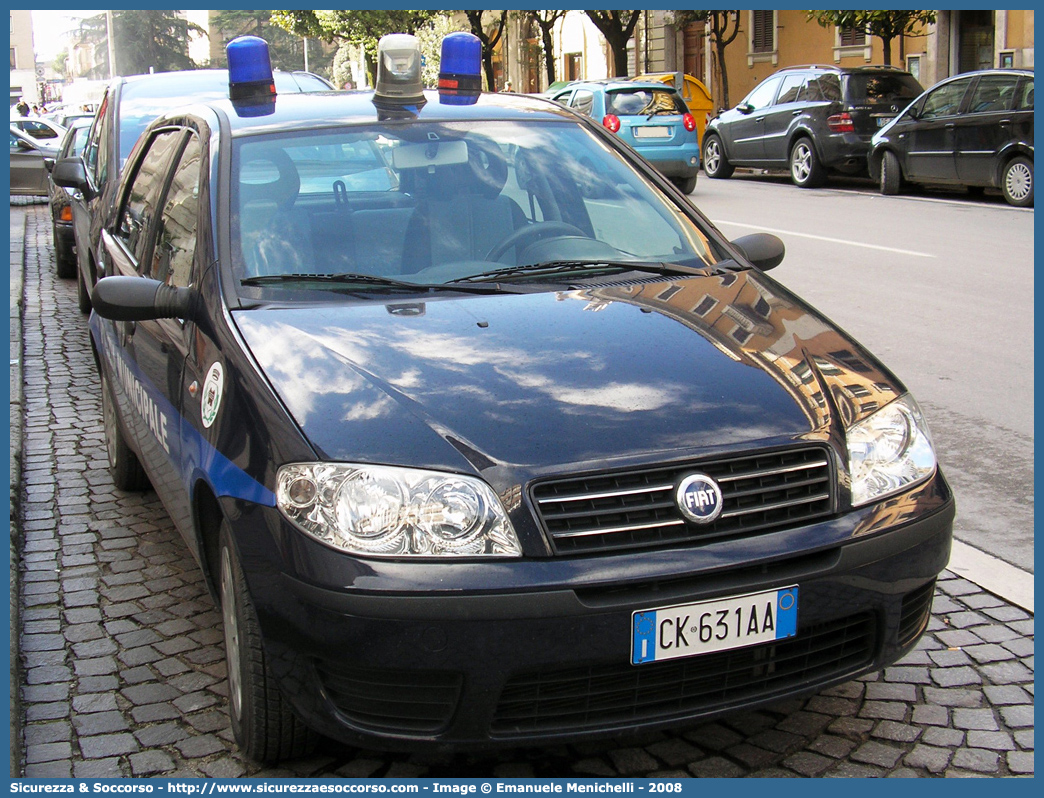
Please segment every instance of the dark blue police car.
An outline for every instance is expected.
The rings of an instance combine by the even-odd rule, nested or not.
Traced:
[[[205,572],[223,611],[233,732],[248,756],[273,761],[306,752],[317,732],[353,744],[392,748],[541,743],[652,729],[814,691],[890,663],[912,648],[928,622],[935,578],[948,560],[954,505],[917,404],[894,375],[831,323],[764,273],[784,256],[779,239],[758,234],[729,243],[670,183],[603,128],[557,104],[533,97],[477,93],[478,40],[457,33],[446,40],[439,91],[422,91],[413,37],[382,39],[377,91],[275,97],[254,40],[233,41],[231,99],[170,111],[148,127],[131,156],[104,237],[107,275],[94,288],[91,330],[102,378],[104,420],[112,475],[121,489],[155,487]]]

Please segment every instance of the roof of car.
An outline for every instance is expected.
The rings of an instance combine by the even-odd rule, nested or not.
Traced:
[[[644,88],[666,91],[678,91],[674,87],[655,80],[646,80],[621,77],[590,79],[573,81],[560,88],[564,89],[584,85],[592,85],[604,87],[608,89]]]
[[[783,72],[797,70],[816,70],[850,74],[890,72],[900,74],[910,74],[907,70],[891,65],[844,66],[828,64],[807,64],[805,65],[793,65],[781,68],[778,72]]]
[[[232,130],[237,133],[263,132],[351,124],[372,124],[386,119],[407,121],[412,118],[422,121],[491,120],[516,120],[576,118],[575,114],[559,104],[538,96],[509,93],[481,93],[474,105],[453,105],[440,103],[439,92],[425,91],[426,102],[415,113],[387,106],[388,111],[381,115],[374,103],[374,92],[368,90],[285,94],[277,95],[272,112],[262,115],[243,113],[228,99],[208,100],[199,104],[218,111],[228,118]],[[163,116],[169,118],[182,112],[172,111]]]

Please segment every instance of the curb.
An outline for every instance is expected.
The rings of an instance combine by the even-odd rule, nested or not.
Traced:
[[[11,255],[9,307],[10,355],[10,448],[9,456],[10,478],[9,504],[10,508],[10,722],[10,776],[18,777],[22,751],[21,727],[21,666],[19,652],[20,604],[19,554],[21,549],[20,508],[20,496],[24,410],[22,356],[22,324],[24,304],[23,293],[24,276],[26,211],[24,206],[13,205],[11,209],[10,245]]]

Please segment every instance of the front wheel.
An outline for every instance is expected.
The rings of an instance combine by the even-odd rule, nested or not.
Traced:
[[[689,195],[694,191],[697,184],[697,176],[693,175],[692,177],[686,178],[671,178],[672,183],[685,195]]]
[[[58,234],[56,226],[52,225],[52,233],[56,264],[56,273],[59,278],[64,279],[69,279],[77,276],[77,265],[76,256],[72,246],[64,245]]]
[[[1034,188],[1033,183],[1033,162],[1023,156],[1018,156],[1008,163],[1004,169],[1001,182],[1001,187],[1004,198],[1008,203],[1018,207],[1029,207],[1033,205]]]
[[[78,307],[81,313],[86,314],[90,312],[92,308],[92,301],[84,279],[83,275],[77,273],[76,277],[78,289]]]
[[[819,160],[811,140],[807,138],[801,138],[793,145],[790,156],[790,170],[793,183],[802,188],[811,188],[820,186],[826,181],[826,172]]]
[[[715,135],[708,135],[704,141],[703,167],[707,176],[713,179],[725,179],[731,177],[735,168],[729,163],[720,139]]]
[[[284,698],[272,675],[263,645],[257,616],[227,523],[223,523],[220,531],[218,573],[221,608],[227,663],[229,695],[229,711],[232,729],[236,741],[246,756],[260,763],[272,763],[309,754],[319,737],[299,720]]]
[[[895,154],[890,151],[885,151],[882,156],[880,176],[880,190],[883,195],[895,195],[899,193],[901,181],[901,171],[898,159]]]
[[[137,456],[127,443],[121,430],[115,407],[115,402],[110,383],[103,372],[101,376],[101,391],[102,413],[106,447],[110,473],[116,488],[125,491],[141,492],[150,488],[150,482]]]

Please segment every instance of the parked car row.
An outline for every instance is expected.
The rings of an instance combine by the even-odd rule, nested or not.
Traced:
[[[824,185],[830,173],[869,174],[879,182],[882,193],[895,195],[905,183],[956,185],[978,190],[988,187],[999,188],[1008,202],[1019,207],[1033,205],[1033,71],[1012,69],[984,70],[947,78],[926,92],[909,72],[889,67],[808,66],[783,68],[756,86],[735,108],[722,112],[709,123],[703,142],[703,167],[709,178],[729,178],[737,167],[787,169],[795,186],[810,188]]]

